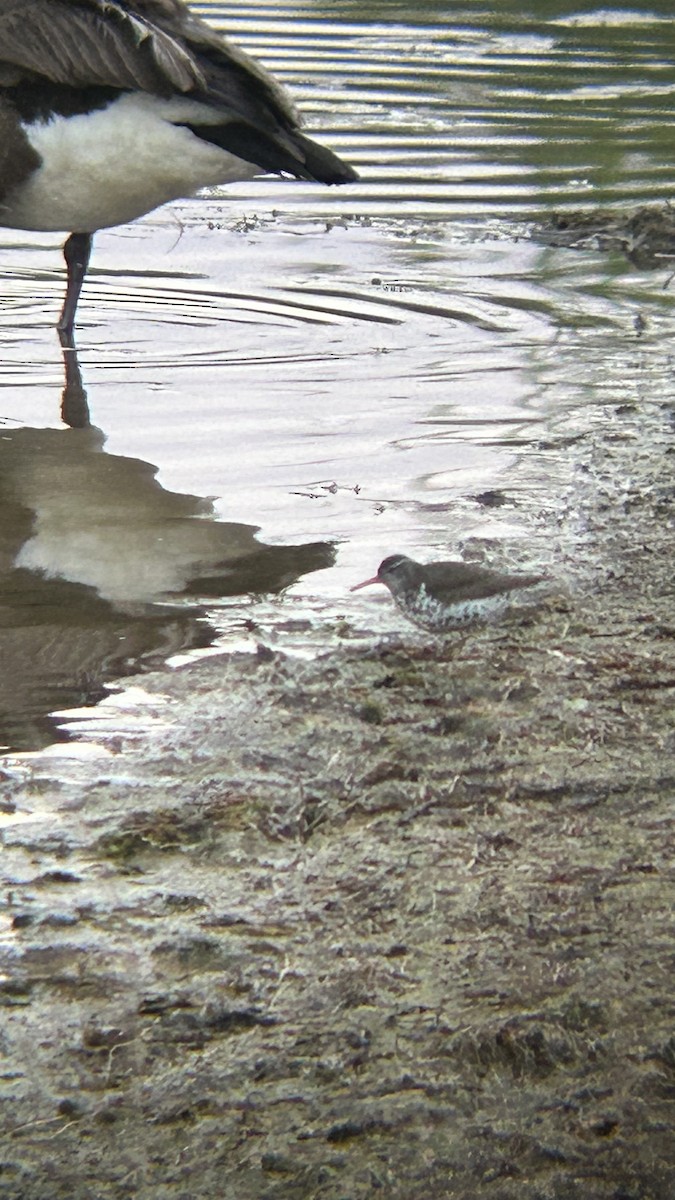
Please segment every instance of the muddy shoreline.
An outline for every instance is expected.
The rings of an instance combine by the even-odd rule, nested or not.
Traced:
[[[3,776],[5,902],[3,911],[1,1182],[8,1200],[158,1198],[453,1198],[501,1200],[664,1200],[675,1192],[671,1130],[674,1071],[668,894],[674,759],[675,621],[671,557],[674,501],[672,406],[608,406],[580,442],[557,451],[559,486],[539,520],[540,532],[565,529],[567,591],[500,624],[439,643],[401,623],[399,640],[350,641],[348,629],[334,630],[325,654],[304,662],[269,647],[145,677],[147,734],[110,736],[104,754],[74,763],[8,758]]]

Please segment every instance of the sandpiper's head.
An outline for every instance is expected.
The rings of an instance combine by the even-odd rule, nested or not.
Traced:
[[[386,586],[394,593],[416,588],[421,582],[420,573],[422,569],[419,563],[402,554],[393,554],[384,559],[381,563],[375,576],[349,589],[353,591],[374,584],[382,584]]]

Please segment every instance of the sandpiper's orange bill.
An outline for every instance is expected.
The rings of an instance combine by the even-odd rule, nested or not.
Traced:
[[[383,583],[377,574],[376,576],[369,579],[351,587],[350,592],[355,591],[370,585]]]

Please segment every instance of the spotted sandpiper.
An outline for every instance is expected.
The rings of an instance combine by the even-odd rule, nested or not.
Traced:
[[[171,200],[193,194],[202,187],[240,181],[271,172],[331,185],[356,180],[356,172],[329,150],[302,133],[298,114],[283,86],[259,64],[229,42],[180,0],[0,0],[0,225],[36,231],[71,231],[65,246],[68,290],[58,326],[61,334],[72,335],[79,294],[87,268],[93,235],[99,229],[126,223]]]
[[[408,618],[425,629],[438,633],[452,630],[475,620],[491,620],[508,606],[513,592],[541,583],[547,578],[539,574],[514,574],[497,572],[474,564],[455,561],[442,561],[423,565],[402,554],[394,554],[384,559],[375,576],[353,587],[351,592],[373,584],[382,584],[389,588],[396,604]]]

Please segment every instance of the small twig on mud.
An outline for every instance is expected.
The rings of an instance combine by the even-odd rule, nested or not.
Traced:
[[[70,1127],[78,1124],[78,1122],[74,1120],[71,1120],[62,1125],[61,1128],[55,1131],[44,1140],[52,1140],[59,1136],[66,1130]]]
[[[126,1041],[118,1043],[109,1048],[106,1070],[106,1083],[109,1083],[113,1067],[113,1057],[116,1051],[132,1045],[140,1039],[135,1037]],[[129,1070],[126,1075],[131,1073]]]
[[[297,969],[290,966],[288,956],[286,956],[283,967],[279,975],[276,988],[269,998],[267,1006],[269,1011],[279,998],[282,993],[288,989],[287,977],[292,979],[305,978],[304,974]]]
[[[25,1130],[49,1124],[60,1121],[62,1118],[59,1114],[52,1117],[40,1119],[33,1121],[14,1127],[10,1132],[12,1137],[13,1136]],[[74,1122],[69,1122],[66,1124],[71,1124]]]

